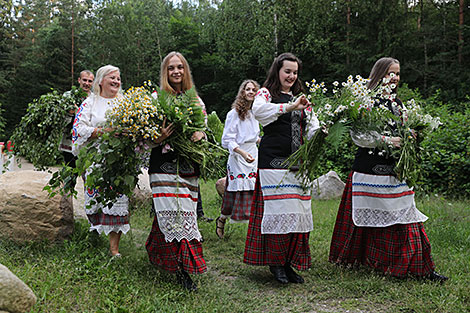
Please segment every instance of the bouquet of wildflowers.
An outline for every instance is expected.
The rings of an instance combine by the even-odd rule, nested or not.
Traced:
[[[151,142],[157,140],[161,134],[161,128],[166,118],[166,125],[173,122],[174,128],[174,133],[162,143],[164,149],[177,151],[178,155],[189,161],[199,164],[203,174],[223,170],[213,166],[219,155],[226,153],[223,149],[204,140],[193,142],[189,139],[195,131],[202,131],[206,130],[204,113],[198,103],[198,97],[193,89],[178,97],[162,90],[155,89],[149,81],[141,87],[132,87],[114,101],[118,102],[107,113],[107,121],[105,127],[112,130],[102,134],[98,139],[90,143],[80,151],[75,172],[80,173],[87,172],[87,187],[99,189],[96,199],[97,202],[109,205],[122,194],[129,196],[133,194],[142,167],[147,167],[151,150],[150,146]],[[54,188],[59,187],[62,183],[59,172],[49,183]],[[74,190],[63,190],[68,193]]]
[[[417,109],[409,110],[398,108],[395,99],[396,95],[390,92],[396,87],[384,84],[373,90],[367,88],[367,80],[358,75],[354,78],[350,75],[344,83],[334,82],[332,87],[329,91],[323,82],[318,83],[314,80],[307,84],[310,94],[306,96],[314,105],[314,113],[318,117],[321,127],[310,140],[305,139],[303,144],[287,161],[290,166],[300,164],[298,175],[304,186],[309,187],[315,178],[321,175],[318,168],[319,159],[327,144],[336,149],[340,144],[352,132],[358,134],[368,134],[377,139],[377,147],[380,155],[390,155],[398,160],[395,171],[399,179],[406,180],[411,186],[415,184],[418,170],[417,171],[416,153],[418,149],[417,142],[412,135],[410,139],[411,129],[417,130],[430,129],[426,125],[435,125],[436,121],[428,115],[424,119]],[[398,150],[385,138],[395,136],[403,138],[402,144]],[[392,110],[401,114],[396,115],[384,105],[384,100],[391,101]],[[408,112],[409,117],[401,116],[402,112]]]

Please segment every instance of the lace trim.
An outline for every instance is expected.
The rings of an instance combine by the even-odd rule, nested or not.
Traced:
[[[412,223],[423,222],[427,220],[428,218],[418,210],[414,207],[393,211],[385,211],[372,208],[362,208],[353,210],[353,221],[356,226],[363,227],[387,227],[396,224],[407,224]]]
[[[166,211],[157,211],[157,218],[160,229],[165,236],[165,240],[168,242],[175,240],[180,241],[183,239],[190,241],[194,239],[200,241],[202,237],[198,229],[196,213],[194,212],[182,211],[184,212],[177,212],[173,210]]]
[[[100,234],[104,232],[106,234],[104,235],[109,235],[110,232],[117,232],[115,233],[121,232],[125,234],[130,230],[130,225],[128,224],[124,224],[126,225],[100,225],[90,226],[90,232],[95,230]]]
[[[127,197],[123,195],[115,202],[114,202],[112,207],[110,208],[101,204],[95,204],[88,208],[86,207],[91,203],[89,202],[96,197],[98,193],[95,189],[91,190],[86,188],[84,198],[85,210],[86,214],[90,215],[98,213],[100,211],[107,215],[120,216],[125,216],[129,214],[128,207],[129,201]]]
[[[302,233],[309,232],[313,230],[313,220],[311,214],[290,213],[286,214],[264,215],[263,217],[261,229],[263,230],[262,234],[285,234],[294,232],[298,233]]]

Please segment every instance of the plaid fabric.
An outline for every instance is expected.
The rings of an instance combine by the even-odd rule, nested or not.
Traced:
[[[243,262],[250,265],[256,265],[263,266],[267,265],[280,266],[289,263],[298,270],[306,270],[311,267],[311,260],[310,251],[308,243],[309,239],[309,233],[270,234],[261,234],[261,224],[264,208],[264,203],[258,175],[255,187],[247,237],[246,242]]]
[[[253,191],[242,191],[232,192],[225,190],[221,209],[221,213],[226,216],[231,216],[231,220],[236,221],[240,221],[249,220],[250,216],[250,211],[252,203],[253,197]]]
[[[435,266],[432,259],[430,243],[422,223],[398,224],[387,227],[358,227],[353,224],[352,217],[352,172],[348,177],[337,217],[330,248],[329,261],[334,263],[345,264],[362,264],[396,277],[404,277],[409,275],[418,276],[424,276],[434,271]]]
[[[110,226],[123,225],[129,224],[129,216],[127,215],[122,216],[116,215],[108,215],[101,212],[100,213],[92,214],[87,215],[89,221],[93,226],[102,225]]]
[[[150,261],[154,265],[170,272],[176,272],[183,270],[192,274],[199,274],[207,271],[206,263],[203,257],[202,244],[195,239],[190,241],[184,239],[179,242],[175,240],[171,242],[166,242],[163,233],[160,231],[157,218],[155,217],[153,222],[152,229],[147,239],[146,246]]]

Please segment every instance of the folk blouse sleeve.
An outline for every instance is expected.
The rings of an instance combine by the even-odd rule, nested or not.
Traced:
[[[230,154],[235,148],[239,147],[239,145],[236,141],[236,139],[238,131],[238,119],[239,121],[238,114],[234,111],[232,110],[227,114],[222,137],[221,142],[223,147],[229,150]]]
[[[309,108],[305,109],[306,117],[306,133],[307,139],[311,139],[314,135],[316,131],[320,130],[320,126],[319,121],[316,115],[311,108],[310,106]]]
[[[287,103],[271,103],[272,98],[268,89],[263,87],[258,92],[255,97],[252,108],[253,113],[255,118],[259,121],[262,126],[265,126],[277,120],[280,115],[287,112]]]
[[[93,101],[91,96],[84,101],[78,110],[75,117],[73,125],[72,134],[72,152],[74,155],[78,155],[79,151],[88,141],[94,131],[95,127],[91,122],[92,112],[92,107]]]

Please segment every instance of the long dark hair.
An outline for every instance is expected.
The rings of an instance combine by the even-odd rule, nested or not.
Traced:
[[[284,53],[275,58],[268,72],[268,75],[263,85],[265,87],[269,90],[273,98],[279,98],[281,94],[281,85],[279,77],[279,72],[283,65],[284,61],[290,61],[298,63],[298,75],[297,79],[291,88],[291,92],[295,96],[302,92],[303,92],[303,87],[299,77],[302,65],[301,60],[291,53]]]

